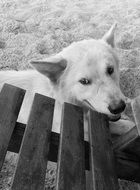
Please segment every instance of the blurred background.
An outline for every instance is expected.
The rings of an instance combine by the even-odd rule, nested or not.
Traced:
[[[93,38],[97,39],[102,37],[103,35],[110,27],[115,22],[119,23],[115,35],[116,49],[120,58],[120,68],[121,70],[120,83],[122,90],[127,97],[134,98],[140,94],[140,1],[138,0],[86,0],[0,0],[0,70],[7,70],[11,69],[18,70],[24,70],[30,68],[30,60],[33,58],[43,58],[60,51],[63,48],[69,45],[70,43],[84,39]],[[15,166],[17,156],[14,154],[8,154],[2,171],[0,175],[0,189],[5,190],[9,190]],[[55,190],[55,172],[56,164],[49,163],[47,171],[46,186],[46,190]],[[121,181],[120,190],[140,190],[140,186],[131,182]]]

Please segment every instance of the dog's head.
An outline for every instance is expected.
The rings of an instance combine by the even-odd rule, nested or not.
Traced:
[[[52,57],[40,61],[31,61],[32,65],[41,73],[48,77],[54,86],[54,87],[58,93],[59,98],[63,101],[65,101],[77,104],[87,108],[87,107],[108,115],[113,120],[119,119],[121,113],[125,108],[125,98],[120,89],[119,84],[119,61],[114,49],[114,35],[115,25],[113,25],[110,30],[106,33],[102,39],[98,40],[91,39],[73,43],[58,54]]]

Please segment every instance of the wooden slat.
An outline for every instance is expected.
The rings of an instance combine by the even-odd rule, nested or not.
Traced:
[[[14,128],[22,102],[25,94],[25,90],[15,87],[11,85],[5,84],[1,91],[0,96],[0,170],[1,168],[3,163],[7,150],[8,145]]]
[[[85,190],[85,174],[84,147],[84,141],[83,120],[83,113],[81,109],[79,107],[65,103],[63,111],[62,120],[61,130],[60,143],[58,161],[57,179],[57,183],[56,190]]]
[[[19,153],[19,151],[21,144],[25,129],[26,125],[21,123],[19,123],[17,122],[14,129],[11,139],[9,143],[8,150],[9,151],[17,153]],[[51,132],[50,145],[49,151],[49,155],[48,157],[49,161],[56,162],[57,162],[58,153],[59,141],[60,138],[58,137],[61,136],[57,133],[53,132]],[[85,164],[86,170],[89,170],[89,143],[86,141],[84,141],[85,151]]]
[[[119,152],[115,149],[116,167],[116,171],[118,178],[124,179],[137,182],[140,183],[140,179],[138,175],[139,174],[138,171],[140,171],[139,159],[137,156],[130,154],[125,153],[121,151]],[[16,123],[11,139],[9,143],[8,150],[12,152],[18,153],[21,143],[22,139],[25,129],[26,124]],[[53,162],[57,162],[58,153],[59,139],[59,134],[57,133],[51,132],[50,146],[48,160],[52,161]],[[86,140],[85,143],[85,166],[86,170],[89,170],[89,144]]]
[[[89,131],[90,149],[90,153],[91,173],[91,189],[94,190],[102,190],[100,189],[107,190],[118,190],[119,188],[117,177],[115,169],[115,165],[113,152],[111,142],[108,126],[108,122],[105,116],[96,112],[90,111],[89,114]]]
[[[36,94],[34,100],[29,119],[24,136],[22,145],[20,150],[18,163],[15,174],[14,179],[12,186],[12,190],[40,190],[44,189],[45,177],[48,158],[49,144],[50,137],[52,124],[54,105],[54,100],[50,98],[48,98],[42,95]]]

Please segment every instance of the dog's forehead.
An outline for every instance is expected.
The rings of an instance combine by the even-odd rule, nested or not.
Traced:
[[[64,57],[69,60],[73,63],[77,65],[78,64],[87,64],[88,66],[92,66],[94,62],[94,67],[97,62],[98,65],[98,62],[103,62],[105,63],[110,62],[114,60],[117,64],[118,63],[118,59],[113,49],[107,44],[102,40],[96,40],[92,39],[90,40],[84,40],[79,42],[75,42],[66,48],[65,48],[63,52],[62,52]]]
[[[93,80],[97,78],[104,73],[105,73],[107,66],[107,65],[112,64],[116,65],[118,68],[118,59],[113,49],[103,41],[101,40],[85,40],[78,42],[74,43],[67,48],[63,50],[63,57],[67,59],[70,66],[67,72],[70,70],[70,77],[72,74],[73,78],[73,79],[78,80],[79,78],[86,77],[92,78]]]

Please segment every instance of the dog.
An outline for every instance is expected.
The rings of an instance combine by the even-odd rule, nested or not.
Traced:
[[[65,48],[59,53],[43,60],[32,60],[31,65],[36,69],[24,71],[0,71],[0,87],[1,89],[4,83],[8,83],[24,89],[27,91],[25,97],[21,110],[19,114],[18,121],[23,123],[27,123],[28,118],[31,107],[35,93],[39,93],[43,95],[52,97],[52,98],[56,99],[56,108],[54,114],[56,118],[53,124],[53,131],[59,132],[61,110],[63,102],[67,102],[81,106],[86,110],[91,109],[104,114],[108,115],[109,120],[116,121],[120,119],[121,115],[125,108],[127,99],[123,94],[120,89],[119,82],[119,60],[117,55],[115,51],[114,42],[114,35],[116,24],[114,24],[109,30],[102,38],[97,40],[93,39],[84,40],[77,42],[72,43],[72,44]],[[113,129],[113,133],[118,133],[116,125]]]

